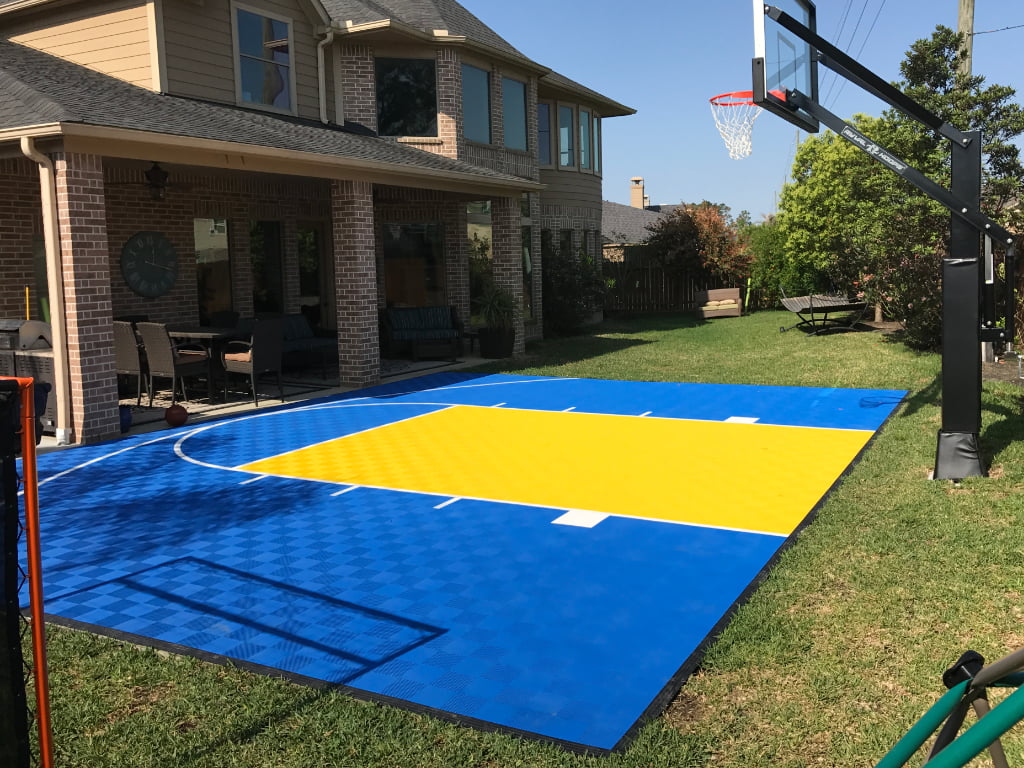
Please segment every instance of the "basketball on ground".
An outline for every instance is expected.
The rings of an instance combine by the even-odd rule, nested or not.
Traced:
[[[165,410],[165,421],[172,427],[176,427],[184,425],[187,421],[189,415],[186,409],[180,405],[176,404],[169,407]]]

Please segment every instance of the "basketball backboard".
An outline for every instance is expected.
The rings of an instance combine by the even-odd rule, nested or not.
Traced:
[[[819,122],[809,114],[786,103],[786,92],[797,91],[817,103],[818,97],[817,54],[810,45],[769,15],[768,9],[773,6],[816,35],[816,13],[814,4],[808,0],[772,0],[768,6],[761,0],[753,0],[755,43],[753,66],[753,102],[808,132],[818,132]]]

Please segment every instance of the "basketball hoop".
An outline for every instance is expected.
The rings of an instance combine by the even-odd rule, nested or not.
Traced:
[[[717,95],[710,99],[711,110],[717,127],[725,143],[731,158],[740,159],[751,154],[752,150],[751,136],[754,123],[762,110],[752,101],[753,91],[741,91]]]

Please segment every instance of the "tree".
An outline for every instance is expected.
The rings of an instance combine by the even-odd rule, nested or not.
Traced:
[[[937,348],[941,339],[941,256],[948,251],[949,214],[944,208],[834,134],[829,132],[808,138],[797,151],[792,182],[783,189],[779,220],[789,256],[782,281],[787,289],[802,290],[836,288],[863,292],[868,299],[882,303],[890,316],[905,323],[908,341],[916,347]],[[901,67],[902,80],[897,87],[948,122],[962,128],[983,131],[984,210],[993,218],[1006,220],[1011,202],[1017,200],[1024,176],[1017,149],[1009,141],[1024,131],[1024,109],[1011,101],[1015,91],[1001,86],[985,86],[983,77],[958,73],[962,37],[940,25],[930,39],[915,41]],[[941,185],[949,186],[950,153],[948,141],[901,113],[889,109],[880,119],[857,115],[851,121],[854,126]]]

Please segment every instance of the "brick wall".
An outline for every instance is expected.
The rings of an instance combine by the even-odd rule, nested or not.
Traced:
[[[373,50],[367,46],[341,45],[338,57],[343,96],[344,120],[358,123],[373,131],[377,131],[377,115],[375,81],[375,70]]]
[[[0,160],[0,277],[0,319],[25,319],[25,286],[30,286],[30,310],[32,319],[39,319],[37,298],[40,292],[45,297],[48,290],[45,284],[37,284],[33,256],[36,239],[42,239],[39,177],[36,164],[24,159]]]
[[[341,382],[356,386],[371,384],[379,380],[380,361],[379,356],[377,285],[375,249],[373,187],[367,182],[333,181],[331,185],[332,226],[333,232],[339,337],[339,363]]]
[[[436,67],[438,110],[438,136],[442,141],[442,148],[436,153],[453,158],[460,159],[465,157],[465,141],[463,136],[462,87],[461,59],[457,50],[453,48],[438,48],[436,55]]]

